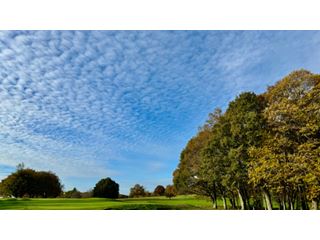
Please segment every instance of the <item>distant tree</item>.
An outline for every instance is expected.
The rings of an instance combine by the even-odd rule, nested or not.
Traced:
[[[119,194],[119,198],[128,198],[130,196],[123,194]]]
[[[3,179],[0,185],[2,190],[3,194],[7,196],[22,197],[55,197],[59,196],[62,190],[62,186],[58,177],[54,174],[50,172],[43,172],[45,171],[38,172],[32,169],[26,168],[18,167],[16,172],[10,174],[7,178]]]
[[[129,197],[134,197],[132,198],[141,197],[145,197],[146,195],[146,191],[144,187],[142,185],[136,184],[135,186],[130,189],[130,192]]]
[[[143,197],[150,197],[154,194],[153,193],[146,190],[145,191],[145,196]]]
[[[92,198],[93,196],[93,190],[89,190],[85,192],[81,192],[81,198]]]
[[[73,188],[73,189],[64,193],[63,196],[65,198],[81,198],[81,192],[79,191],[75,188]]]
[[[62,186],[58,177],[58,176],[51,172],[39,171],[41,172],[36,172],[36,176],[35,176],[37,184],[36,183],[35,190],[35,195],[38,197],[48,198],[53,198],[59,196],[62,192]]]
[[[93,197],[106,198],[118,198],[119,194],[119,184],[118,184],[110,178],[108,177],[109,178],[102,179],[96,184],[93,190]]]
[[[160,185],[158,185],[154,190],[153,194],[156,196],[164,196],[165,190],[164,186]]]
[[[25,168],[25,164],[22,162],[23,163],[19,163],[16,167],[16,170],[23,170]]]
[[[36,172],[34,170],[30,169],[21,169],[11,174],[6,178],[2,180],[1,185],[2,185],[3,193],[8,196],[21,197],[27,196],[30,197],[34,197],[36,192],[35,188],[36,184],[35,176]]]
[[[171,198],[176,196],[176,191],[173,185],[167,185],[165,191],[165,196],[169,198],[170,200]]]

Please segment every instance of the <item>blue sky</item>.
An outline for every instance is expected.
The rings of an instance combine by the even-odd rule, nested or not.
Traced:
[[[252,91],[259,93],[293,70],[302,68],[320,73],[320,31],[34,31],[0,31],[0,180],[12,172],[18,163],[24,162],[26,166],[40,170],[50,170],[58,174],[67,190],[76,187],[82,191],[90,189],[101,178],[109,176],[118,182],[122,193],[128,193],[130,187],[137,183],[143,184],[150,192],[158,184],[168,185],[172,180],[172,173],[178,163],[181,150],[205,120],[209,112],[218,107],[225,108],[229,101],[242,91]]]

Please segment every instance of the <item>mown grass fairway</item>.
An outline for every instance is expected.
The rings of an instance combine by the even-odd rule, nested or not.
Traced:
[[[117,199],[113,200],[109,199],[94,198],[74,199],[59,198],[51,199],[42,199],[38,198],[32,199],[0,199],[0,209],[25,210],[105,210],[103,209],[112,210],[128,210],[132,209],[141,210],[173,209],[181,210],[212,209],[212,205],[209,199],[195,196],[177,196],[177,197],[170,199],[163,197],[134,198],[122,199]]]

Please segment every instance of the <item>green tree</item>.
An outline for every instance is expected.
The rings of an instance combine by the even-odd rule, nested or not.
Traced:
[[[34,197],[36,192],[35,188],[36,184],[35,176],[36,172],[34,170],[30,169],[20,169],[13,173],[8,176],[7,178],[3,179],[1,183],[4,194],[8,196],[21,197],[27,196],[28,197]]]
[[[45,171],[38,172],[32,169],[26,168],[17,168],[17,171],[11,174],[6,178],[2,180],[1,184],[1,188],[4,195],[8,196],[21,197],[55,197],[59,196],[62,190],[62,186],[58,177],[54,174],[50,172],[43,172]]]
[[[118,184],[110,178],[109,177],[107,178],[101,179],[95,186],[93,190],[93,197],[104,198],[118,198],[119,194],[119,184]]]
[[[36,172],[35,179],[36,179],[35,194],[37,197],[50,198],[54,198],[58,196],[62,193],[62,186],[59,179],[57,175],[51,172],[39,171],[41,172]]]

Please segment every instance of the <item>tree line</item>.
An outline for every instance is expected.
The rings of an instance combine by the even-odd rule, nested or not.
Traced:
[[[264,93],[258,95],[252,92],[246,92],[242,93],[230,102],[224,113],[220,108],[209,114],[208,119],[198,132],[188,143],[181,153],[179,165],[173,174],[174,186],[179,194],[194,193],[209,196],[213,203],[213,207],[217,208],[217,200],[220,199],[225,210],[229,206],[234,209],[274,209],[276,204],[279,209],[317,209],[320,196],[320,76],[305,70],[300,70],[293,72],[267,89]]]
[[[129,197],[134,198],[144,197],[157,196],[165,196],[171,199],[171,198],[176,196],[176,192],[174,186],[172,185],[168,185],[165,187],[161,185],[156,186],[156,187],[153,192],[150,192],[145,189],[145,187],[139,184],[135,184],[130,190]]]
[[[54,198],[58,197],[65,198],[88,198],[92,197],[103,198],[112,198],[110,199],[131,197],[134,198],[138,197],[161,196],[166,196],[170,198],[174,197],[176,194],[172,184],[165,187],[161,185],[156,186],[156,187],[152,193],[146,190],[142,185],[138,184],[134,185],[130,190],[129,196],[125,195],[119,193],[119,184],[110,178],[109,177],[99,180],[96,184],[93,189],[85,192],[81,192],[76,188],[64,192],[63,187],[58,176],[50,171],[37,171],[30,168],[25,168],[24,164],[19,164],[15,172],[12,173],[0,182],[0,195],[6,197],[13,197],[20,198],[24,197],[33,198]]]

